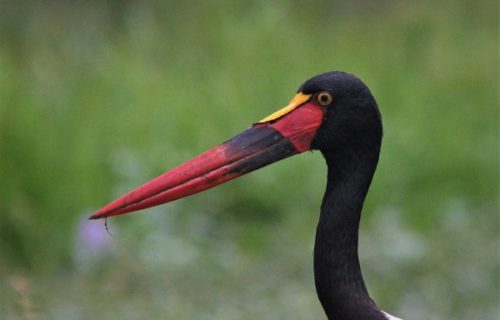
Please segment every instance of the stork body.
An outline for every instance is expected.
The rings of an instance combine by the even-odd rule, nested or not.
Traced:
[[[369,90],[358,78],[344,72],[329,72],[309,79],[301,85],[296,95],[286,107],[263,119],[239,135],[143,185],[101,209],[90,218],[94,219],[114,216],[150,207],[178,199],[205,190],[282,159],[312,149],[319,149],[324,156],[328,169],[326,190],[323,199],[316,235],[314,253],[314,273],[317,293],[328,319],[357,320],[399,319],[382,312],[369,296],[362,276],[358,255],[358,232],[362,207],[377,165],[382,137],[382,122],[376,102]]]

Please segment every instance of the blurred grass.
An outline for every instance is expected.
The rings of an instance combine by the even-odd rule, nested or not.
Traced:
[[[112,220],[113,246],[102,255],[92,256],[77,236],[83,217],[120,194],[233,135],[287,102],[304,79],[327,70],[343,70],[356,74],[370,86],[383,112],[385,134],[380,164],[364,210],[360,254],[370,292],[383,308],[406,319],[496,319],[498,294],[498,4],[491,1],[393,2],[311,1],[306,5],[295,1],[215,2],[64,2],[0,1],[0,297],[0,315],[7,319],[32,316],[36,319],[140,318],[221,319],[299,319],[324,317],[314,292],[311,255],[316,220],[325,182],[323,160],[318,152],[290,159],[208,192],[141,214]]]

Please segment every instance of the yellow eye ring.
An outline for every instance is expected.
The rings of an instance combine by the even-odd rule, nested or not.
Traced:
[[[317,103],[323,106],[326,106],[332,103],[333,102],[333,98],[331,94],[329,92],[325,91],[324,91],[317,94],[316,99]]]

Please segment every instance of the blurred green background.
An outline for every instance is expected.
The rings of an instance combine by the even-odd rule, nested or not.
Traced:
[[[6,319],[325,319],[314,289],[312,262],[314,234],[327,172],[319,152],[309,153],[281,162],[212,190],[175,203],[109,221],[110,236],[101,222],[86,222],[86,218],[99,207],[132,188],[232,136],[288,102],[304,79],[328,70],[345,70],[363,78],[377,99],[383,115],[385,133],[380,162],[364,210],[360,235],[360,257],[369,292],[382,308],[405,319],[497,319],[499,295],[498,160],[498,1],[239,1],[151,1],[0,1],[0,318]]]

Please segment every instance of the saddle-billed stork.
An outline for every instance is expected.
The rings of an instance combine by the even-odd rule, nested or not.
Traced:
[[[91,219],[111,217],[166,203],[208,189],[285,158],[316,148],[324,155],[328,169],[327,184],[321,207],[314,248],[314,272],[317,294],[329,319],[397,319],[380,310],[369,295],[362,276],[358,255],[358,231],[362,207],[378,162],[382,136],[381,116],[376,101],[365,84],[353,75],[336,70],[316,76],[304,82],[287,106],[256,123],[240,134],[150,181],[104,207],[94,214]]]

